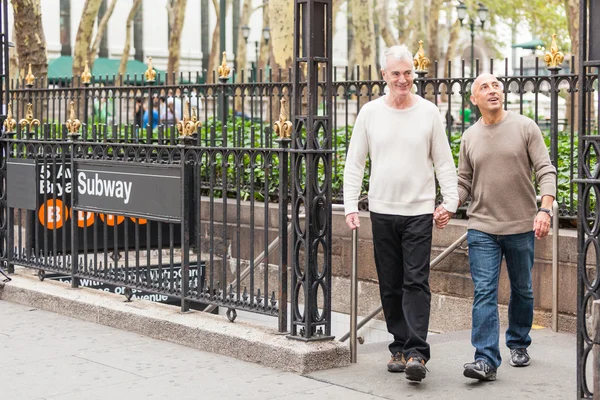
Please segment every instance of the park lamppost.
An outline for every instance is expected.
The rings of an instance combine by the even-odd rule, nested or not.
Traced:
[[[474,58],[474,48],[475,26],[475,19],[470,17],[469,22],[471,36],[470,59],[470,74],[473,79],[475,71]],[[482,30],[487,19],[489,11],[482,3],[479,3],[479,7],[477,10],[477,14]],[[457,14],[462,26],[465,18],[467,17],[467,6],[461,1],[457,8]]]

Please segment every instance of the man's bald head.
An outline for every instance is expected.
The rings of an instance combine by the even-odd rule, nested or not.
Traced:
[[[496,76],[490,73],[483,73],[479,75],[478,75],[476,79],[474,81],[471,88],[471,92],[474,94],[478,91],[480,87],[483,82],[499,82],[496,77]],[[502,87],[502,85],[500,82],[500,86]]]
[[[483,116],[488,113],[494,113],[502,109],[503,100],[504,100],[503,86],[493,74],[487,73],[481,73],[474,81],[471,87],[471,95],[470,99],[472,103],[478,107]]]

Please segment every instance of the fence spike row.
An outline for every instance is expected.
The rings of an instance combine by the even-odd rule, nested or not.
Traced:
[[[32,72],[32,68],[31,63],[29,63],[28,68],[28,72],[25,78],[25,85],[29,88],[33,87],[35,81],[35,77]]]
[[[27,128],[27,132],[31,131],[33,126],[37,126],[41,125],[39,120],[34,118],[33,115],[33,107],[32,103],[28,103],[26,107],[26,109],[25,118],[24,118],[19,121],[19,126],[20,124],[22,131],[26,126]]]
[[[278,135],[282,139],[290,138],[293,126],[292,122],[288,120],[289,116],[286,103],[287,103],[286,99],[282,98],[280,102],[281,104],[280,110],[279,121],[276,121],[274,125],[274,130]]]
[[[81,123],[79,119],[77,119],[75,112],[75,105],[74,101],[70,101],[70,118],[66,121],[65,125],[67,129],[69,138],[76,139],[80,136],[79,129],[81,127]]]
[[[425,56],[423,45],[423,41],[421,39],[419,42],[419,49],[415,58],[413,61],[416,72],[422,72],[426,73],[428,68],[431,64],[429,59]]]
[[[86,61],[84,70],[81,76],[81,83],[82,83],[87,86],[88,85],[91,83],[92,75],[89,68],[89,64],[87,60]]]
[[[219,78],[222,79],[228,78],[231,71],[231,68],[227,65],[226,54],[225,50],[222,54],[222,63],[218,68]]]
[[[16,126],[16,121],[13,117],[12,108],[12,104],[10,101],[8,104],[7,115],[5,120],[3,124],[6,133],[14,133]]]
[[[146,82],[150,83],[154,83],[156,80],[156,74],[157,74],[153,67],[152,62],[152,57],[148,57],[148,68],[145,72],[144,75]]]
[[[548,68],[560,68],[560,66],[564,60],[564,54],[558,50],[558,46],[556,40],[556,34],[552,34],[552,40],[550,48],[550,51],[545,53],[544,60],[546,63]]]

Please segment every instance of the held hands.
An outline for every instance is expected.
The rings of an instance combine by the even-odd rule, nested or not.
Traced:
[[[439,205],[434,212],[433,216],[435,224],[438,229],[443,229],[447,224],[454,214],[454,213],[450,212],[447,210],[441,205]]]
[[[541,239],[547,236],[549,232],[550,226],[551,217],[545,212],[538,212],[534,220],[533,229],[535,233],[535,237],[538,239]]]
[[[351,213],[346,216],[346,222],[349,228],[352,230],[356,229],[356,228],[360,227],[359,217],[358,213]]]

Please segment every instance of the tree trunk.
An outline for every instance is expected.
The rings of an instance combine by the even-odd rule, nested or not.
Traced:
[[[351,71],[355,72],[356,66],[360,66],[360,77],[355,76],[355,79],[367,80],[374,79],[377,75],[375,59],[375,38],[374,29],[373,0],[349,0],[349,4],[352,13],[353,47],[349,64]],[[369,76],[369,67],[371,67],[371,73]]]
[[[246,74],[247,56],[247,43],[243,36],[242,30],[239,28],[238,41],[238,45],[236,51],[236,58],[238,69],[235,73],[238,79],[241,79],[242,75],[242,71],[244,71],[244,78],[246,79],[250,76]],[[250,17],[254,10],[252,8],[252,0],[244,0],[241,13],[239,25],[240,27],[247,26],[249,23]]]
[[[120,62],[118,73],[119,77],[120,76],[125,74],[131,46],[132,27],[133,21],[138,10],[143,0],[134,0],[132,7],[128,15],[126,25],[126,34],[124,47]]]
[[[40,0],[12,0],[14,19],[16,46],[19,70],[27,71],[30,63],[33,75],[37,78],[47,77],[47,69],[46,42],[42,22]]]
[[[90,71],[93,69],[93,66],[98,53],[99,47],[103,37],[109,20],[114,10],[117,0],[112,0],[111,4],[99,23],[96,35],[92,44],[88,62]]]
[[[180,56],[181,48],[181,35],[183,27],[187,0],[179,0],[173,5],[174,19],[174,25],[171,29],[169,43],[169,54],[167,70],[167,76],[170,78],[177,75],[179,71]],[[176,83],[174,81],[170,83]]]
[[[262,25],[271,25],[271,50],[270,65],[273,71],[273,78],[276,82],[279,78],[279,69],[281,69],[281,79],[288,82],[289,78],[288,70],[292,66],[294,50],[294,23],[286,23],[286,21],[294,21],[294,2],[286,0],[269,0],[267,20]],[[261,46],[261,56],[265,47],[264,52],[269,50],[263,39]]]
[[[431,0],[429,10],[427,14],[428,16],[428,40],[426,49],[428,49],[426,55],[431,61],[431,65],[433,68],[434,61],[440,59],[439,42],[439,36],[438,34],[440,25],[439,24],[439,18],[440,10],[443,4],[443,0]],[[415,52],[419,48],[411,50]]]
[[[345,1],[346,0],[332,0],[332,34],[335,35],[336,33],[336,17],[342,5]]]
[[[452,61],[455,56],[457,46],[460,32],[461,25],[458,19],[451,25],[450,29],[448,45],[446,52],[445,57],[441,57],[444,63],[444,77],[447,78],[451,77],[452,72],[449,68],[448,61]],[[447,102],[448,96],[445,89],[442,92],[442,102]],[[452,89],[451,87],[446,89]]]
[[[72,74],[75,81],[81,75],[84,69],[86,60],[88,60],[93,29],[95,20],[97,17],[102,0],[86,0],[80,21],[76,37],[73,56]]]
[[[38,82],[46,82],[48,64],[47,66],[46,43],[42,22],[40,0],[12,0],[14,20],[14,37],[16,44],[16,50],[18,66],[18,70],[26,72],[19,77],[23,79],[27,73],[30,64],[33,75],[38,78]],[[34,117],[42,120],[44,115],[45,105],[43,102],[39,102],[35,105]],[[17,109],[24,110],[25,104],[13,105],[13,113]],[[18,120],[22,115],[14,117]],[[4,84],[8,85],[9,81]]]
[[[390,28],[391,24],[389,19],[388,4],[387,0],[377,0],[376,7],[376,11],[378,18],[380,29],[380,33],[387,48],[398,44],[398,40],[394,37]],[[437,1],[442,1],[440,0],[434,0]]]
[[[276,71],[278,67],[275,62],[270,59],[272,55],[272,49],[273,43],[272,39],[268,44],[265,40],[261,30],[260,46],[259,53],[259,58],[257,64],[258,71],[263,70],[263,81],[265,80],[266,76],[265,77],[267,63],[272,66]],[[265,7],[263,10],[263,15],[262,22],[263,28],[269,26],[271,20],[269,7]],[[281,79],[285,79],[285,72]],[[273,35],[273,30],[271,30],[271,38]],[[290,52],[294,50],[290,50]]]
[[[407,31],[411,33],[410,39],[406,41],[407,46],[410,52],[414,55],[418,50],[419,46],[418,42],[422,39],[424,43],[427,43],[427,38],[425,32],[425,25],[424,21],[425,15],[425,8],[423,0],[415,3],[410,12],[408,20],[409,21]]]

